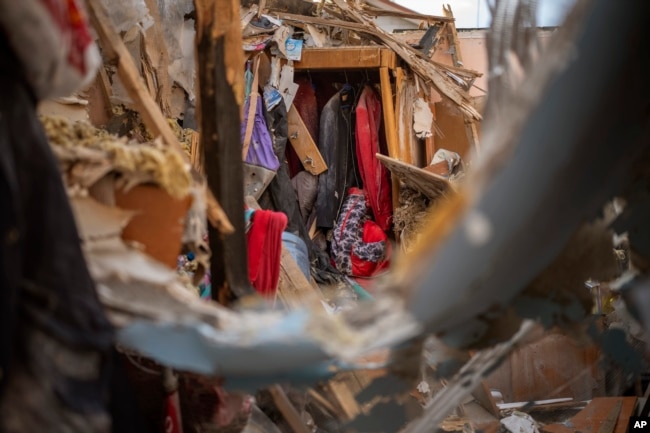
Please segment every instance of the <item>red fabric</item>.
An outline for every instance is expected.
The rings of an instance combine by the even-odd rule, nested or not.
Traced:
[[[67,60],[70,65],[78,70],[81,75],[87,74],[87,67],[85,57],[88,47],[93,43],[93,39],[87,24],[85,18],[77,4],[76,0],[42,0],[43,4],[48,10],[61,33],[70,35],[70,49],[68,53]]]
[[[181,419],[180,410],[179,396],[177,391],[174,392],[166,396],[165,406],[165,433],[183,433],[182,423]]]
[[[392,220],[392,210],[391,187],[387,169],[378,161],[375,155],[380,152],[379,145],[379,136],[381,109],[380,101],[371,87],[365,86],[356,108],[356,139],[357,143],[356,150],[359,169],[368,200],[369,205],[374,215],[374,219],[384,232],[390,228]]]
[[[249,278],[253,286],[260,294],[271,295],[275,293],[279,278],[282,241],[282,234],[288,223],[287,217],[284,213],[265,210],[256,210],[252,217],[252,226],[247,234],[248,252]]]
[[[364,243],[384,242],[386,246],[386,251],[385,260],[378,262],[373,262],[361,259],[352,251],[351,255],[352,269],[352,275],[362,277],[369,277],[389,267],[390,263],[389,259],[391,250],[387,235],[378,224],[371,220],[367,220],[364,224],[363,229],[362,239]]]

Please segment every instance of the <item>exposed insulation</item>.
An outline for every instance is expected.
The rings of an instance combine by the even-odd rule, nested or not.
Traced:
[[[81,148],[89,148],[105,152],[115,171],[127,176],[136,176],[140,178],[149,179],[167,191],[172,196],[178,198],[186,196],[189,192],[191,184],[191,177],[188,166],[183,160],[181,156],[172,149],[153,143],[137,144],[110,134],[85,122],[70,123],[67,119],[56,117],[41,117],[42,122],[51,145],[68,149]]]
[[[402,187],[400,194],[400,206],[394,210],[394,226],[401,239],[402,247],[405,251],[409,251],[411,246],[417,241],[418,233],[422,233],[427,220],[429,201],[427,197],[415,190],[407,187]]]

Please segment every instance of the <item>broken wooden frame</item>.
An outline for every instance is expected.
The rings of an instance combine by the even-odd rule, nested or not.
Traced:
[[[244,64],[241,46],[241,32],[239,16],[239,2],[235,0],[194,0],[197,14],[197,59],[200,94],[200,141],[203,153],[208,186],[222,205],[234,228],[234,232],[226,235],[209,228],[209,238],[212,251],[211,270],[212,298],[223,304],[228,304],[232,301],[255,292],[249,280],[244,215],[244,194],[240,128],[244,89],[244,78],[240,68]]]
[[[457,111],[466,127],[463,135],[468,142],[467,146],[455,146],[452,150],[469,149],[478,149],[479,143],[476,121],[481,117],[471,104],[468,91],[477,77],[482,75],[474,71],[461,67],[459,63],[452,65],[444,65],[431,60],[415,49],[375,26],[368,16],[345,3],[338,1],[338,16],[352,17],[355,21],[348,21],[341,19],[330,19],[292,14],[280,11],[270,11],[287,23],[300,27],[314,25],[351,30],[369,37],[383,45],[379,47],[339,47],[335,49],[321,48],[303,50],[303,60],[293,64],[296,70],[342,69],[349,68],[376,68],[387,67],[392,74],[396,76],[396,85],[398,89],[405,74],[400,75],[398,57],[412,69],[419,96],[429,101],[434,114],[436,105],[430,100],[434,92],[422,88],[432,86],[443,98],[447,105],[457,107]],[[456,36],[453,16],[446,17],[430,17],[437,19],[450,35]],[[434,136],[430,136],[426,141],[425,162],[430,162],[435,150]],[[389,152],[389,156],[411,163],[418,163],[409,156],[409,152],[404,151],[400,153]],[[457,116],[442,105],[440,115],[450,119]],[[388,139],[389,144],[394,140],[403,141],[402,136]],[[457,39],[452,39],[451,43],[458,44]],[[399,107],[398,103],[393,103],[393,107]],[[387,101],[382,101],[385,107]],[[453,120],[451,127],[455,128]]]

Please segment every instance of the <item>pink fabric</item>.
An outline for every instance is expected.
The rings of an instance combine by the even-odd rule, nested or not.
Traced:
[[[379,161],[375,155],[380,152],[379,147],[379,136],[381,109],[381,104],[376,94],[370,86],[365,86],[356,108],[356,149],[358,166],[363,183],[363,187],[366,192],[368,203],[373,213],[375,222],[385,231],[390,228],[392,221],[392,211],[391,186],[387,170]]]

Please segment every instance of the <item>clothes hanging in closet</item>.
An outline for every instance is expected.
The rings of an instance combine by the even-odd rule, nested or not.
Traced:
[[[361,178],[375,222],[385,231],[389,229],[392,221],[392,189],[387,169],[376,159],[376,154],[380,153],[379,136],[382,109],[380,101],[372,87],[365,85],[356,107],[356,151],[357,161]]]
[[[325,106],[321,114],[319,140],[318,147],[328,167],[327,171],[319,175],[318,195],[316,203],[317,227],[325,229],[330,229],[334,227],[339,210],[348,189],[358,185],[358,176],[355,162],[356,154],[353,133],[354,89],[346,84],[343,89],[332,97]]]

